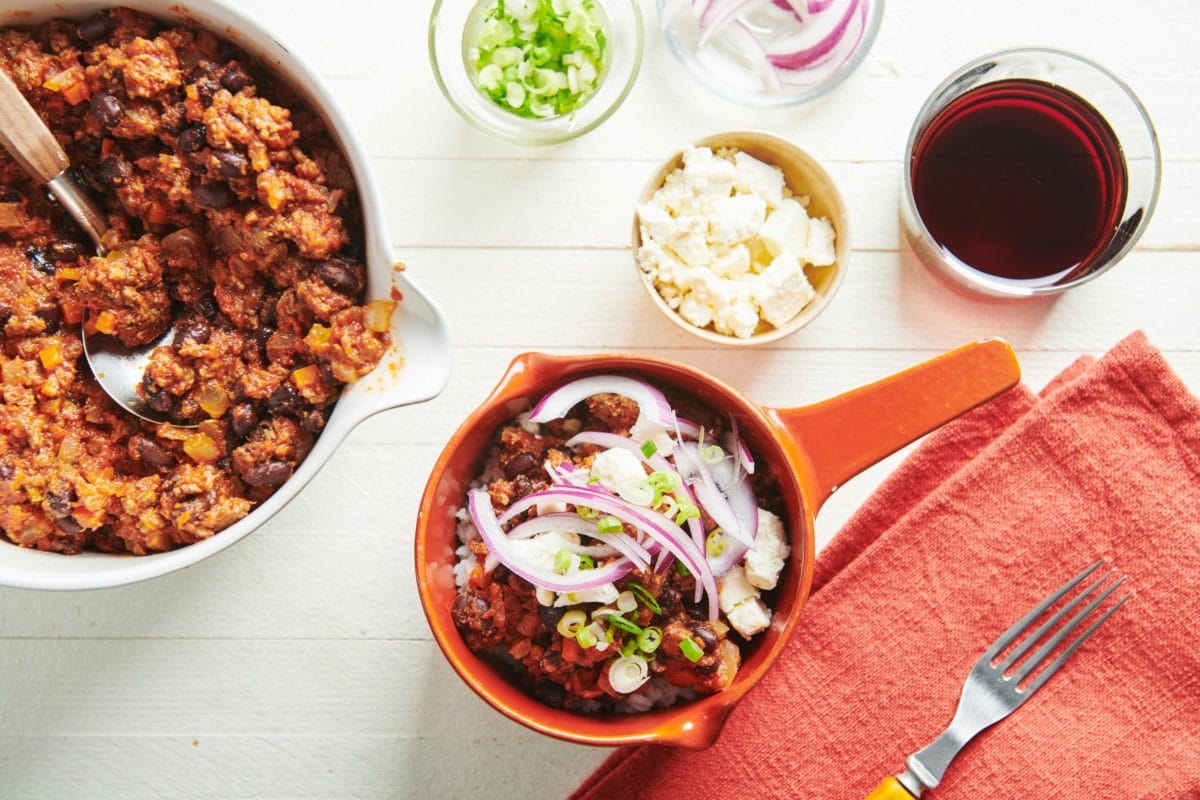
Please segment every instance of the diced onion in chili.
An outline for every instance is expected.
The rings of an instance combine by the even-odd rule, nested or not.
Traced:
[[[608,682],[618,694],[628,694],[637,690],[650,679],[648,665],[645,659],[636,655],[621,657],[610,663],[608,670]]]

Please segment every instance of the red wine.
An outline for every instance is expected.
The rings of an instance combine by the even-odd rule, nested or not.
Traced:
[[[917,212],[934,239],[970,268],[1001,278],[1016,280],[1078,278],[1096,265],[1120,222],[1126,194],[1126,172],[1120,146],[1110,126],[1094,108],[1076,94],[1040,81],[1017,79],[987,84],[954,100],[938,113],[915,142],[911,170]]]

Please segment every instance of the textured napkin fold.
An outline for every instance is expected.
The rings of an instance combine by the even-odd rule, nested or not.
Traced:
[[[964,798],[1193,800],[1200,796],[1200,406],[1141,333],[1130,336],[1100,360],[1080,359],[1038,395],[1020,386],[929,436],[838,534],[817,561],[815,587],[798,630],[774,668],[734,711],[717,745],[703,752],[649,746],[618,751],[572,796],[574,800],[618,798],[861,798],[950,722],[964,677],[985,647],[1004,629],[1051,590],[1102,555],[1128,574],[1137,593],[1027,705],[968,745],[931,798]]]

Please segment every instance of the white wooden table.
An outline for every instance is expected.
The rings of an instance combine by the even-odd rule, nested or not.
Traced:
[[[461,684],[431,641],[415,594],[411,554],[416,502],[431,465],[449,434],[498,379],[510,358],[522,350],[650,352],[694,364],[772,404],[802,404],[835,394],[978,337],[1004,335],[1016,346],[1031,384],[1040,385],[1080,353],[1100,353],[1137,327],[1144,328],[1190,385],[1200,390],[1200,61],[1200,6],[1185,0],[1014,0],[1004,3],[891,0],[875,48],[859,71],[835,93],[808,107],[760,113],[725,103],[698,87],[666,51],[648,0],[646,60],[633,94],[613,118],[591,135],[558,148],[531,151],[491,141],[461,121],[438,93],[426,59],[427,0],[316,2],[240,0],[321,70],[364,135],[386,191],[396,251],[448,314],[458,344],[451,385],[434,403],[379,416],[360,427],[301,497],[244,543],[186,572],[118,591],[53,595],[0,589],[0,798],[106,798],[561,797],[607,754],[542,738],[493,713]],[[896,212],[902,151],[911,119],[930,90],[950,71],[981,53],[1025,43],[1074,49],[1109,66],[1138,92],[1158,126],[1165,160],[1161,205],[1141,245],[1115,272],[1056,300],[1000,305],[963,299],[943,289],[901,249]],[[739,127],[763,128],[791,137],[825,163],[846,195],[855,232],[854,255],[840,296],[813,326],[778,344],[752,353],[706,347],[660,318],[634,278],[628,243],[633,200],[650,172],[671,149],[707,133]],[[818,525],[822,545],[893,466],[894,458],[851,483],[828,504]]]

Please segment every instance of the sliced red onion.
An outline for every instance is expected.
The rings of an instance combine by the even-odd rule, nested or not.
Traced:
[[[724,441],[727,450],[735,455],[740,465],[748,474],[753,475],[756,468],[756,463],[753,456],[745,442],[741,439],[736,419],[731,416],[731,428]]]
[[[701,427],[696,423],[688,419],[680,418],[677,421],[676,430],[680,437],[686,436],[698,440],[701,434]]]
[[[473,522],[492,555],[517,576],[537,587],[561,593],[593,589],[613,582],[629,573],[634,566],[626,557],[590,570],[584,570],[575,574],[561,575],[525,563],[511,550],[511,544],[495,514],[490,497],[485,490],[476,489],[469,492],[468,507]]]
[[[512,528],[507,535],[510,540],[520,540],[546,532],[576,532],[600,540],[605,544],[590,546],[581,545],[569,548],[574,552],[585,554],[593,558],[602,558],[621,555],[629,559],[637,569],[643,569],[650,565],[652,553],[630,536],[622,534],[605,535],[599,533],[597,525],[593,522],[585,520],[574,513],[556,513],[533,517]]]
[[[780,69],[795,70],[811,65],[832,51],[841,40],[850,24],[862,0],[849,0],[845,12],[832,29],[823,35],[814,43],[804,46],[799,46],[798,39],[811,39],[806,25],[799,35],[775,44],[768,48],[768,58],[773,65]]]
[[[701,16],[699,25],[702,32],[698,42],[698,47],[703,47],[710,41],[712,37],[720,33],[725,27],[754,6],[761,4],[765,0],[713,0],[705,9]]]
[[[597,510],[614,516],[644,532],[682,561],[708,594],[710,620],[718,617],[717,595],[715,581],[702,550],[697,549],[691,538],[669,519],[660,513],[647,508],[635,506],[613,495],[596,491],[590,488],[561,487],[528,495],[512,504],[499,519],[500,525],[540,502],[564,502]]]
[[[735,467],[733,459],[724,459],[716,465],[707,465],[701,456],[699,444],[685,443],[678,450],[677,463],[700,503],[712,518],[729,536],[747,546],[752,546],[757,528],[757,502],[751,483],[748,479],[736,480],[734,476]]]
[[[643,381],[618,375],[596,375],[573,381],[550,392],[541,399],[530,414],[530,421],[543,423],[564,417],[574,406],[592,396],[611,393],[627,397],[637,402],[645,419],[661,427],[670,428],[674,425],[675,415],[664,394],[658,389]]]
[[[556,466],[547,459],[544,463],[544,469],[553,484],[562,484],[582,486],[587,484],[587,476],[580,470],[568,461],[562,461]]]
[[[633,439],[616,434],[594,431],[586,431],[578,434],[565,442],[566,447],[575,448],[582,444],[589,444],[608,449],[623,449],[632,452],[655,470],[670,472],[675,472],[674,468],[665,457],[657,453],[647,458],[641,450],[642,446]]]

